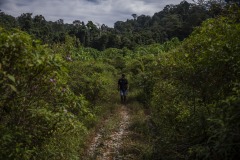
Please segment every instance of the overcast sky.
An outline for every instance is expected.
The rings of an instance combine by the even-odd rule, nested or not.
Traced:
[[[142,15],[142,14],[151,16],[155,13],[161,11],[166,5],[171,4],[178,4],[183,0],[0,0],[0,9],[7,14],[17,17],[24,13],[33,13],[33,16],[38,15],[43,15],[47,21],[55,21],[59,19],[63,19],[65,23],[71,23],[75,20],[83,21],[86,23],[91,20],[95,23],[102,24],[112,27],[116,21],[125,21],[128,19],[132,19],[132,14]],[[191,0],[187,1],[191,3]]]

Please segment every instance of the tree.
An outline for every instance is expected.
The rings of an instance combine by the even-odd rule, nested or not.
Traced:
[[[9,29],[10,28],[16,28],[18,25],[16,20],[13,16],[5,14],[5,13],[0,10],[0,24],[1,26]]]
[[[132,14],[132,16],[134,19],[135,21],[137,17],[137,14]]]
[[[17,20],[22,30],[27,31],[29,33],[31,33],[31,29],[33,24],[32,15],[32,13],[24,13],[22,14],[20,15],[22,16],[17,17]]]
[[[230,4],[234,4],[234,3],[238,4],[239,7],[240,5],[240,0],[225,0],[226,3]]]
[[[73,23],[74,26],[78,26],[82,25],[81,21],[79,20],[74,20]]]

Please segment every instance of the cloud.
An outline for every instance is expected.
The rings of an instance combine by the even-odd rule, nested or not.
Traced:
[[[97,0],[85,0],[87,1],[95,3],[99,3],[99,1]]]
[[[65,23],[71,23],[75,20],[83,21],[86,23],[91,20],[95,23],[105,24],[112,27],[116,21],[125,21],[132,18],[132,14],[142,15],[142,14],[151,16],[155,13],[160,11],[168,4],[180,4],[181,0],[123,0],[20,0],[0,0],[0,9],[6,13],[15,16],[19,16],[23,13],[33,13],[33,15],[43,15],[47,21],[48,20],[55,21],[59,19],[63,19]]]

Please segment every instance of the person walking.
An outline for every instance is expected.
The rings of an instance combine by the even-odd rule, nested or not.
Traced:
[[[128,87],[128,81],[125,77],[125,74],[122,74],[122,76],[118,81],[118,89],[120,92],[121,102],[124,103],[126,102],[126,99]]]

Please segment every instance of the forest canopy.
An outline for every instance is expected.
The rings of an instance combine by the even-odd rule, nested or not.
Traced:
[[[89,20],[86,24],[83,21],[75,20],[70,24],[65,24],[62,18],[54,22],[45,20],[44,16],[40,15],[32,16],[32,13],[24,13],[17,17],[16,18],[3,12],[0,12],[0,24],[6,28],[14,28],[16,27],[43,41],[43,43],[61,43],[65,41],[65,35],[75,36],[82,46],[94,48],[98,50],[103,50],[107,48],[118,48],[120,49],[125,47],[132,49],[139,45],[146,45],[156,43],[163,43],[177,36],[181,40],[189,36],[189,35],[193,30],[193,28],[200,25],[202,21],[214,16],[214,13],[212,13],[203,6],[192,3],[188,3],[187,1],[183,1],[177,5],[168,5],[161,11],[151,16],[133,14],[133,19],[129,19],[124,22],[120,21],[115,22],[113,29],[103,24],[100,26]]]

